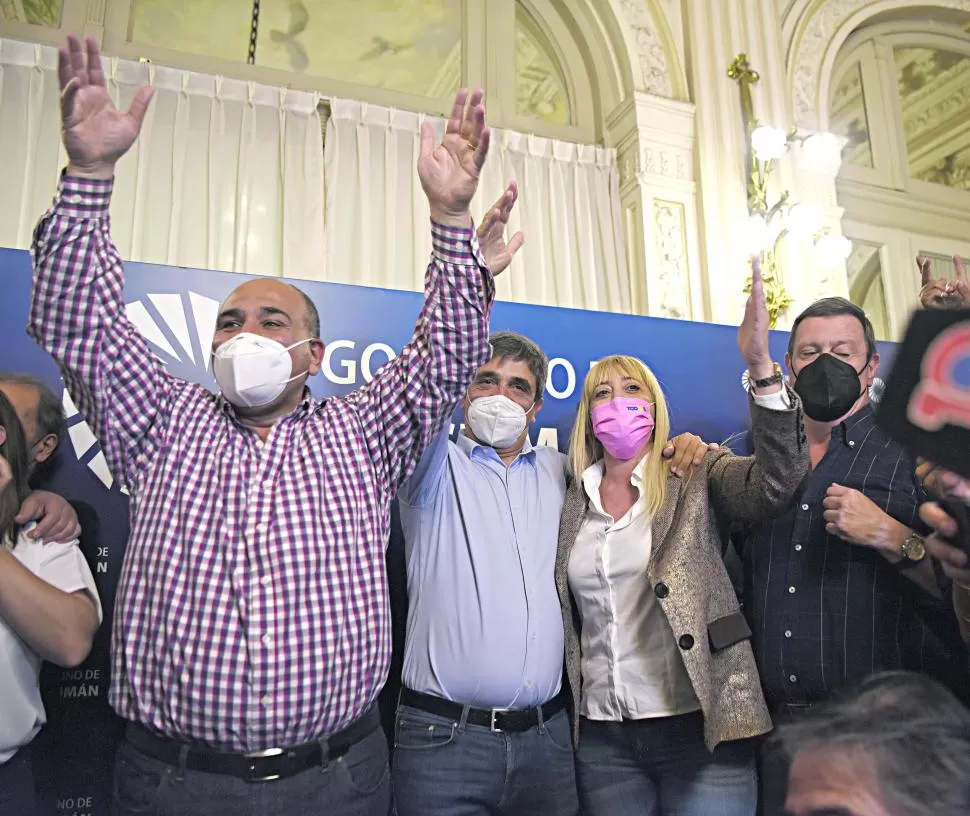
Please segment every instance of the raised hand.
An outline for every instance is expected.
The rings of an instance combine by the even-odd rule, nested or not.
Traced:
[[[488,211],[477,230],[477,235],[481,251],[493,275],[497,276],[509,266],[514,255],[524,243],[524,236],[521,231],[514,234],[507,243],[505,239],[505,230],[511,213],[517,200],[518,192],[517,184],[513,181]]]
[[[747,364],[749,374],[752,380],[769,378],[774,373],[768,341],[769,317],[766,305],[760,259],[756,256],[752,261],[752,284],[751,291],[746,303],[744,318],[737,335],[738,346]]]
[[[956,279],[950,280],[943,278],[931,278],[931,260],[922,256],[917,256],[916,261],[921,274],[920,302],[924,308],[958,308],[970,305],[970,285],[965,268],[960,257],[955,255],[953,261]]]
[[[469,96],[467,89],[460,89],[456,97],[441,144],[435,147],[433,130],[430,124],[422,125],[418,170],[420,181],[429,201],[432,219],[447,226],[471,226],[469,205],[477,189],[481,171],[488,153],[490,130],[485,124],[485,110],[482,103],[484,92],[479,88]]]
[[[97,178],[109,178],[113,176],[115,163],[131,146],[139,134],[153,91],[150,87],[141,87],[136,93],[126,114],[120,112],[110,99],[107,89],[98,45],[92,38],[86,39],[86,50],[76,36],[71,35],[59,50],[59,78],[61,93],[61,111],[64,143],[70,162],[68,173],[77,176]]]

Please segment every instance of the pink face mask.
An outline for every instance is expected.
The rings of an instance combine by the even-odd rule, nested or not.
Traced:
[[[639,452],[652,435],[655,423],[650,409],[652,404],[640,398],[617,397],[593,407],[591,414],[594,434],[608,453],[618,459],[631,459]]]

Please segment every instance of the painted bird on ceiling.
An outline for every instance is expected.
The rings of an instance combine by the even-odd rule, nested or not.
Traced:
[[[289,0],[288,5],[290,17],[289,26],[285,32],[276,29],[270,30],[270,38],[272,42],[280,46],[286,51],[289,62],[295,71],[302,72],[306,70],[309,64],[309,57],[303,44],[297,39],[306,29],[309,19],[309,13],[303,0]]]
[[[375,47],[361,55],[360,60],[372,60],[377,59],[386,54],[398,54],[414,47],[414,43],[393,43],[382,37],[376,35],[373,39]]]

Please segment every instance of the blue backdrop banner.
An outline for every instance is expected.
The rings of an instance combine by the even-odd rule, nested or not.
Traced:
[[[44,667],[43,682],[49,722],[32,749],[35,769],[50,811],[61,816],[108,816],[110,804],[113,754],[121,725],[107,706],[109,675],[108,647],[114,595],[128,533],[128,501],[108,471],[96,440],[67,395],[54,362],[25,335],[32,272],[28,253],[0,249],[0,350],[0,370],[40,374],[64,399],[71,435],[44,487],[65,496],[78,509],[83,529],[82,548],[95,574],[106,614],[90,659],[74,670]],[[548,354],[551,362],[545,402],[533,432],[533,442],[565,448],[583,379],[592,362],[610,353],[638,355],[655,371],[666,392],[676,433],[689,430],[711,441],[721,441],[748,428],[746,401],[741,385],[744,364],[737,350],[734,327],[501,303],[493,311],[492,330],[515,330],[533,338]],[[173,374],[216,388],[209,367],[209,349],[219,304],[246,276],[218,272],[128,263],[126,297],[129,315]],[[294,282],[309,294],[319,308],[326,354],[322,373],[309,382],[316,396],[341,395],[368,380],[409,338],[422,301],[420,294],[313,282]],[[388,552],[398,645],[404,604],[400,542],[395,532]],[[788,334],[772,333],[774,359],[783,361]],[[385,712],[393,706],[393,678],[384,701]],[[894,350],[885,344],[881,348],[884,366]],[[731,446],[746,448],[742,438]]]

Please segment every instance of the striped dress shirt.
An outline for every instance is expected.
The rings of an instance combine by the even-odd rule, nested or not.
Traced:
[[[110,700],[117,713],[163,734],[227,750],[248,751],[305,743],[344,728],[371,705],[387,677],[390,653],[390,614],[384,556],[394,495],[444,423],[478,367],[489,359],[488,320],[494,287],[472,231],[433,227],[434,251],[425,282],[425,301],[410,343],[367,384],[346,397],[318,401],[307,394],[297,409],[277,422],[265,442],[236,420],[231,404],[202,387],[170,376],[125,314],[123,264],[108,235],[111,183],[63,177],[52,208],[36,228],[34,243],[35,276],[28,332],[57,360],[75,403],[96,432],[112,472],[131,492],[131,532],[119,584],[112,639],[113,667]]]
[[[833,429],[828,451],[810,475],[805,492],[787,514],[748,530],[743,546],[745,612],[754,634],[753,642],[768,705],[777,713],[787,706],[813,704],[877,671],[899,669],[924,672],[964,693],[970,692],[964,650],[950,603],[932,598],[874,549],[850,544],[825,530],[823,499],[833,482],[860,491],[894,519],[913,529],[923,530],[917,510],[926,497],[916,479],[914,460],[876,426],[872,406],[867,406]]]

